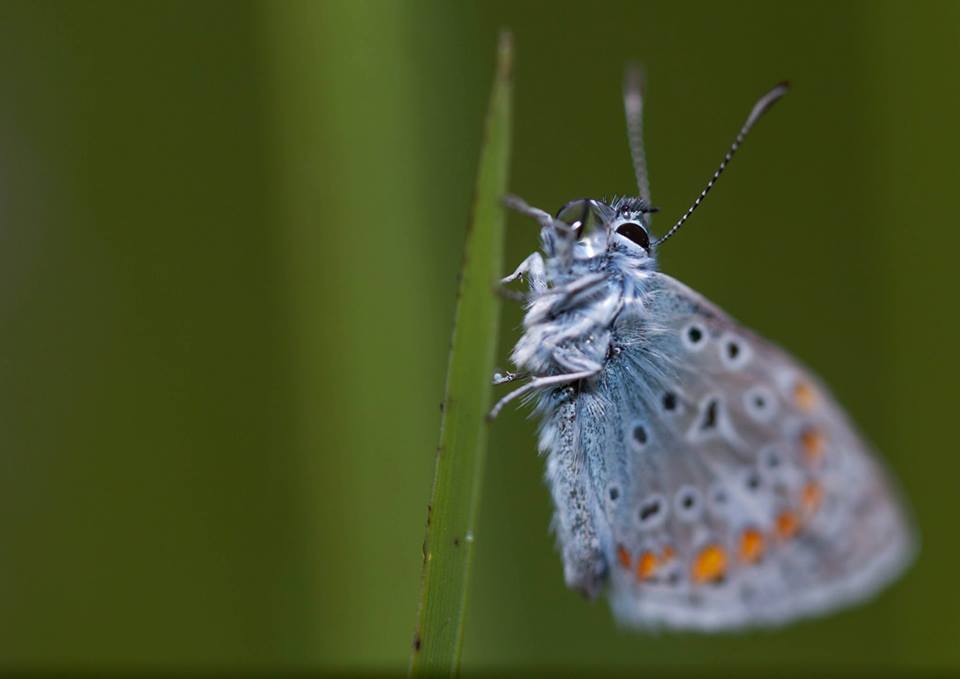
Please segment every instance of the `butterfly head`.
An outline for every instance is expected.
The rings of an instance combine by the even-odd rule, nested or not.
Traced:
[[[658,211],[641,198],[623,197],[607,202],[596,199],[578,199],[567,203],[558,211],[551,229],[542,235],[545,255],[564,261],[575,269],[587,263],[589,269],[605,268],[652,269],[655,265],[652,240],[650,236],[648,214]]]

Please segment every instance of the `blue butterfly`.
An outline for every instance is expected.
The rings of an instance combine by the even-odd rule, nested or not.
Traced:
[[[746,329],[696,292],[656,268],[656,253],[700,205],[756,121],[788,90],[784,82],[759,99],[716,172],[691,207],[660,239],[651,240],[649,224],[652,211],[642,139],[642,88],[636,70],[627,77],[624,100],[639,195],[606,202],[588,198],[569,202],[555,216],[510,196],[507,205],[539,222],[542,253],[531,254],[503,283],[525,279],[529,286],[523,332],[511,355],[518,372],[495,376],[495,383],[530,380],[497,402],[490,416],[519,395],[535,396],[541,423],[538,447],[546,457],[546,477],[555,505],[554,523],[567,585],[592,599],[606,589],[616,618],[627,625],[711,631],[782,624],[800,617],[822,613],[869,597],[903,570],[916,549],[913,531],[893,483],[821,381],[786,353]]]

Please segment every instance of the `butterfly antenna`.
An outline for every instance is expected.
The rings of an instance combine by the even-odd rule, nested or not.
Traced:
[[[789,90],[789,83],[782,82],[769,91],[757,101],[744,124],[715,172],[699,195],[683,215],[665,235],[654,242],[653,246],[658,246],[673,236],[699,206],[712,188],[754,125],[765,112]]]
[[[645,87],[645,75],[642,66],[636,63],[629,63],[626,69],[623,88],[624,104],[629,144],[640,198],[649,206],[650,202],[650,193],[649,184],[643,139],[643,98]]]

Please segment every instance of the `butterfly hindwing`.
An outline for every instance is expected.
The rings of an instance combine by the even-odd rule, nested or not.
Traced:
[[[613,609],[619,620],[630,625],[709,629],[781,623],[868,596],[900,571],[913,549],[897,495],[884,472],[820,381],[786,354],[741,327],[721,311],[672,277],[653,273],[640,309],[623,308],[614,325],[612,354],[591,387],[557,389],[554,398],[563,400],[547,428],[567,447],[567,455],[550,455],[548,471],[558,508],[575,498],[580,512],[558,511],[557,530],[564,552],[568,583],[592,595],[601,578],[608,578]],[[558,440],[543,447],[554,451]]]

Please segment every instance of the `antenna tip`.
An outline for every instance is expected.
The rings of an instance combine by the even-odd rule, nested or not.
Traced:
[[[790,81],[785,80],[776,84],[762,99],[767,100],[771,103],[785,95],[790,90],[791,86]]]
[[[754,106],[744,125],[743,132],[746,133],[764,113],[768,110],[781,98],[788,92],[790,85],[788,81],[783,81],[772,88],[757,101]]]
[[[638,62],[632,61],[627,63],[624,74],[623,87],[625,102],[628,108],[635,109],[642,106],[642,100],[644,96],[646,87],[646,78],[644,66]]]

